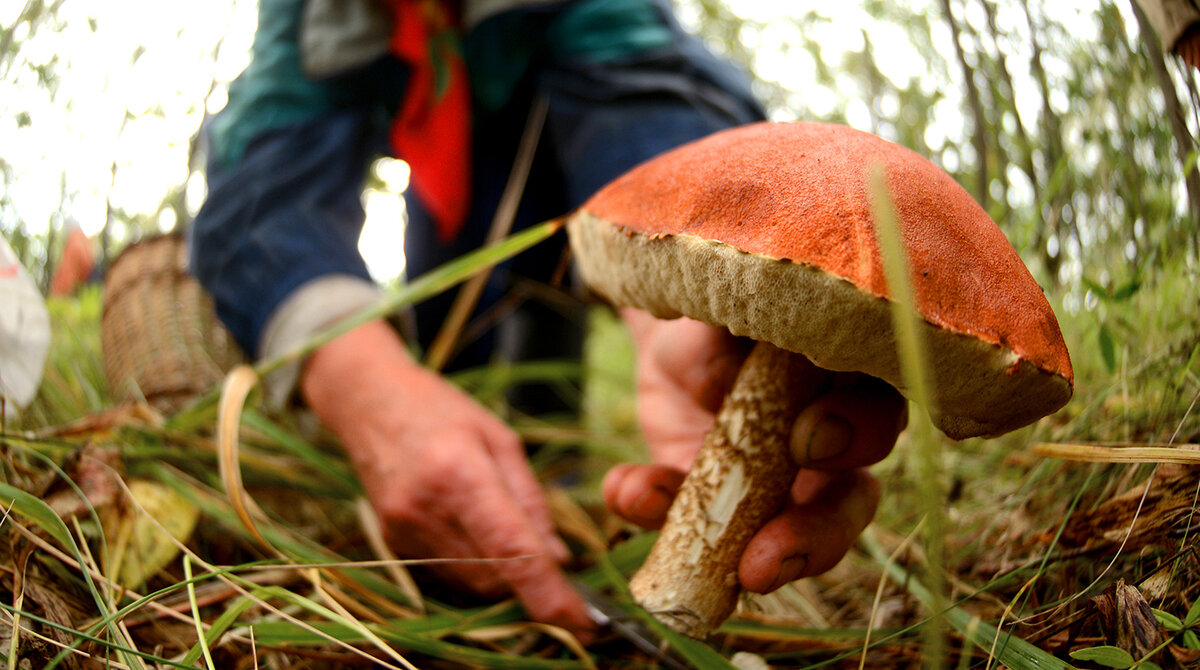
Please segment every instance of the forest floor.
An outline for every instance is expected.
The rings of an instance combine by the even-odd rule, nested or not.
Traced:
[[[72,299],[51,301],[54,339],[42,390],[35,405],[5,427],[0,499],[11,503],[0,532],[0,652],[9,667],[204,667],[217,668],[456,667],[530,668],[661,667],[661,661],[612,635],[584,649],[563,633],[529,622],[517,605],[467,600],[389,556],[364,516],[360,489],[336,444],[300,412],[272,413],[252,394],[240,422],[240,489],[229,495],[219,462],[230,455],[215,434],[215,402],[176,411],[126,399],[110,390],[103,364],[100,289],[91,287]],[[704,644],[666,637],[687,665],[729,667],[1181,668],[1200,665],[1200,516],[1196,515],[1200,484],[1200,306],[1195,299],[1196,272],[1179,268],[1120,287],[1092,286],[1083,310],[1058,312],[1076,369],[1076,395],[1065,410],[998,440],[938,441],[939,472],[917,468],[908,435],[874,472],[883,481],[886,503],[850,555],[828,574],[794,583],[767,597],[746,597],[734,617]],[[548,489],[558,526],[576,554],[570,571],[628,609],[623,582],[646,554],[651,536],[606,514],[597,489],[600,476],[615,463],[646,458],[635,423],[630,342],[614,318],[600,308],[592,310],[584,359],[470,370],[453,378],[539,447],[531,458]],[[547,384],[579,411],[557,416],[522,416],[504,405],[507,389],[531,383]],[[926,506],[916,493],[929,476],[944,490],[942,552],[931,557],[919,528]],[[1098,463],[1057,458],[1041,445],[1071,445]],[[1182,456],[1171,464],[1150,448],[1167,446]],[[239,519],[240,511],[252,519],[259,538]]]

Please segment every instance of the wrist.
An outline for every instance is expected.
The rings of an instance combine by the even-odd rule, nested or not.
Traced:
[[[319,419],[345,442],[348,447],[365,444],[365,440],[353,438],[368,427],[366,419],[395,414],[392,409],[412,393],[422,393],[418,388],[431,373],[413,359],[396,333],[384,321],[374,321],[359,327],[323,346],[311,355],[302,368],[299,383],[302,397]]]

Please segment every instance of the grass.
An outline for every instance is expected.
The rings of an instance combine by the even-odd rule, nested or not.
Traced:
[[[300,415],[267,413],[252,399],[240,425],[240,464],[244,487],[261,508],[253,523],[279,555],[266,552],[240,521],[218,475],[212,396],[170,418],[110,398],[99,348],[100,295],[94,287],[73,299],[50,301],[55,340],[36,404],[5,429],[0,497],[6,505],[0,548],[0,662],[7,667],[462,667],[523,668],[656,667],[655,661],[618,638],[607,638],[585,651],[528,620],[514,603],[473,601],[440,589],[411,565],[419,597],[395,576],[401,565],[373,552],[370,534],[359,521],[359,488],[340,450]],[[1196,663],[1195,604],[1200,598],[1196,508],[1200,479],[1191,465],[1084,463],[1037,456],[1035,444],[1177,445],[1200,442],[1200,309],[1195,300],[1196,270],[1179,263],[1140,277],[1137,288],[1081,286],[1092,309],[1066,310],[1052,294],[1077,369],[1077,395],[1060,414],[999,439],[951,443],[931,432],[922,446],[906,433],[893,456],[876,467],[887,501],[858,546],[834,571],[746,601],[739,614],[706,643],[678,643],[697,667],[726,667],[736,653],[751,653],[777,667],[1098,668],[1126,621],[1104,614],[1119,579],[1137,588],[1155,614],[1156,652],[1130,658],[1168,668]],[[510,417],[520,433],[545,445],[533,462],[550,488],[555,517],[577,555],[570,571],[620,600],[624,580],[644,558],[650,538],[605,514],[598,491],[599,477],[615,462],[645,457],[636,429],[630,344],[618,321],[596,308],[583,362],[549,361],[456,374],[454,381]],[[505,411],[504,390],[530,382],[579,391],[580,416],[526,417]],[[932,470],[943,484],[941,549],[928,541],[930,496],[916,493]],[[110,570],[115,561],[153,566],[152,551],[171,554],[164,566],[124,578]],[[163,533],[161,521],[194,512],[199,519],[191,533]],[[128,490],[156,490],[157,509],[131,499]],[[935,617],[947,624],[933,647],[928,639]],[[454,278],[469,275],[479,258],[459,265]],[[145,547],[129,539],[141,532]]]

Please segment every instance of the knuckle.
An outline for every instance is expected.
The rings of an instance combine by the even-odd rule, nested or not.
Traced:
[[[415,465],[415,471],[420,474],[415,478],[414,485],[431,495],[435,496],[458,490],[474,476],[481,453],[481,441],[479,436],[470,430],[462,429],[447,429],[430,436],[430,442],[420,455],[420,463]]]
[[[421,510],[422,506],[421,501],[414,496],[411,490],[404,487],[395,487],[390,489],[385,493],[373,499],[372,504],[381,520],[385,522],[385,528],[397,530],[414,526],[420,519],[422,514]]]
[[[493,431],[490,437],[490,445],[494,451],[510,454],[524,454],[524,445],[520,437],[512,429],[502,424],[497,429]]]

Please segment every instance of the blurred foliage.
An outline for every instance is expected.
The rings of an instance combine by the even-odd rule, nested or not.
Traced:
[[[146,234],[184,227],[192,218],[185,201],[187,180],[171,185],[147,212],[115,202],[113,192],[124,181],[136,180],[136,170],[125,170],[137,161],[138,133],[157,123],[181,118],[181,109],[192,115],[207,104],[203,94],[181,106],[172,103],[169,90],[146,108],[139,108],[135,93],[105,77],[103,95],[117,98],[124,107],[124,117],[113,119],[113,137],[89,137],[88,141],[99,146],[111,144],[116,150],[99,176],[86,172],[87,155],[56,165],[15,164],[12,153],[0,145],[0,230],[38,284],[47,289],[69,229],[80,223],[76,219],[81,202],[100,196],[103,206],[97,215],[102,218],[96,244],[101,268],[125,246]],[[42,138],[50,125],[68,147],[73,115],[105,117],[106,110],[95,108],[97,101],[64,83],[96,74],[78,71],[79,64],[55,53],[55,40],[43,39],[49,34],[96,33],[104,22],[110,31],[129,31],[124,54],[130,67],[137,65],[147,49],[138,42],[135,28],[104,20],[106,9],[66,0],[13,0],[0,16],[12,15],[11,23],[0,25],[0,118],[10,117],[16,130],[39,125]],[[46,169],[59,171],[60,192],[57,208],[48,214],[48,220],[26,220],[16,200],[35,201],[43,195],[13,197],[22,190],[21,178]],[[187,175],[197,170],[204,159],[197,133],[187,140]],[[41,163],[53,161],[60,152],[47,150]],[[214,61],[221,41],[211,49]]]

